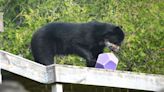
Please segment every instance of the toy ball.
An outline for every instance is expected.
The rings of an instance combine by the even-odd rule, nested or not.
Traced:
[[[101,53],[103,54],[99,54],[95,67],[98,68],[108,69],[112,70],[116,70],[118,62],[118,58],[112,53]]]

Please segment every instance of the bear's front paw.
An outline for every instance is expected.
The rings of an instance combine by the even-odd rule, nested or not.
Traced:
[[[97,60],[93,59],[87,62],[87,67],[95,67],[96,61]]]

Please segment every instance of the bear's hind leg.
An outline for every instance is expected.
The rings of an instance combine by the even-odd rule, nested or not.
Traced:
[[[42,47],[44,46],[40,46],[36,48],[33,47],[32,49],[32,53],[34,57],[34,60],[39,63],[45,65],[49,65],[54,64],[54,54],[52,48],[48,46]]]

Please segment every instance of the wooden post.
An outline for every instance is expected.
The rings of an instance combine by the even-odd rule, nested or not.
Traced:
[[[3,32],[4,31],[3,22],[3,13],[0,12],[0,32]]]
[[[51,92],[63,92],[63,85],[61,84],[55,83],[57,84],[52,85],[52,87],[51,90],[52,88]]]
[[[2,79],[1,68],[0,69],[0,85],[2,83]]]
[[[3,29],[3,14],[4,13],[0,12],[0,32],[1,32],[5,31]],[[0,85],[2,82],[2,78],[1,69],[1,65],[0,67]]]

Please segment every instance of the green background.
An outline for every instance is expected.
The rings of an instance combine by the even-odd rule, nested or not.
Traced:
[[[160,74],[164,74],[164,0],[0,0],[0,11],[4,13],[4,19],[5,31],[2,33],[0,33],[0,49],[22,56],[29,59],[33,60],[33,58],[30,49],[30,43],[32,35],[36,30],[47,23],[52,22],[84,22],[97,21],[111,23],[122,26],[126,36],[123,44],[120,51],[117,55],[119,60],[118,70],[123,70],[139,72]],[[84,59],[74,55],[62,57],[55,58],[59,64],[68,64],[72,65],[85,66]],[[108,52],[108,49],[104,49],[105,52]]]

